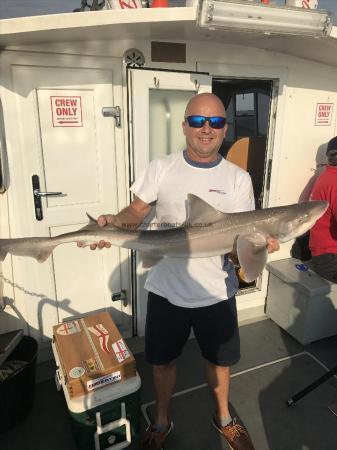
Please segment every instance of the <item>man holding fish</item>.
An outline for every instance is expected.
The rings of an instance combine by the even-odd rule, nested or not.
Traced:
[[[146,328],[145,349],[147,360],[152,365],[157,404],[155,421],[146,431],[141,448],[161,449],[167,436],[173,427],[169,407],[176,380],[176,360],[188,338],[192,327],[206,363],[207,381],[215,400],[216,412],[211,423],[224,437],[233,450],[250,450],[254,448],[246,429],[231,417],[228,406],[230,369],[240,358],[240,347],[235,296],[238,285],[233,265],[227,255],[202,258],[184,258],[166,257],[157,262],[150,270],[145,286],[149,293]],[[222,158],[218,151],[227,132],[226,115],[224,105],[218,97],[208,92],[195,96],[188,102],[182,126],[187,146],[186,150],[152,161],[147,169],[131,187],[135,197],[131,204],[115,216],[107,214],[98,217],[99,226],[111,224],[121,227],[137,228],[151,211],[151,204],[156,203],[156,222],[183,223],[190,218],[186,209],[188,192],[197,195],[219,211],[231,213],[254,210],[254,198],[251,180],[248,173]],[[279,249],[279,244],[276,239],[267,238],[268,253]],[[97,244],[91,244],[91,249],[109,247],[110,243],[102,240]],[[209,218],[200,210],[200,226]]]
[[[176,360],[188,338],[192,328],[206,363],[207,379],[216,404],[216,412],[211,422],[234,450],[252,450],[253,446],[246,429],[231,418],[228,407],[229,367],[237,362],[240,356],[239,339],[235,295],[238,288],[238,282],[228,254],[235,250],[246,281],[253,281],[263,272],[267,259],[267,253],[279,249],[279,242],[287,242],[307,232],[328,208],[327,201],[312,201],[254,211],[252,183],[248,173],[223,158],[217,153],[227,131],[225,109],[219,98],[209,92],[193,97],[187,105],[183,125],[187,146],[186,150],[153,161],[131,188],[136,197],[129,206],[116,215],[102,215],[96,221],[89,216],[90,223],[79,230],[54,236],[11,238],[0,239],[0,262],[9,254],[20,257],[31,257],[42,263],[47,260],[58,245],[73,242],[96,249],[113,245],[143,252],[147,256],[143,261],[146,266],[152,266],[144,286],[149,292],[145,342],[146,359],[152,364],[157,402],[157,414],[154,422],[146,431],[142,448],[161,448],[173,425],[170,417],[169,406],[176,379]],[[156,203],[156,219],[159,224],[164,223],[175,226],[155,231],[137,229]]]
[[[254,211],[254,200],[251,180],[247,172],[222,158],[218,152],[227,130],[225,109],[219,98],[209,92],[193,97],[187,105],[183,125],[187,146],[186,150],[153,161],[131,188],[136,197],[129,206],[116,215],[102,215],[96,221],[89,216],[90,223],[79,230],[54,236],[11,238],[0,239],[0,262],[9,254],[18,257],[31,257],[42,263],[47,260],[58,245],[73,242],[96,249],[113,245],[143,252],[147,258],[142,260],[147,267],[152,266],[144,286],[149,292],[145,339],[145,351],[148,362],[152,364],[157,403],[156,418],[146,431],[141,447],[160,449],[173,426],[170,416],[169,407],[176,380],[176,362],[192,328],[206,363],[207,380],[216,404],[216,412],[211,422],[234,450],[250,450],[254,448],[246,429],[230,416],[228,400],[230,366],[236,363],[240,356],[240,348],[235,295],[239,285],[228,254],[235,250],[246,281],[253,281],[263,272],[267,259],[267,253],[279,249],[279,242],[287,242],[307,232],[328,208],[327,201],[312,201]],[[168,229],[150,230],[137,230],[148,214],[155,202],[157,223],[170,225]]]

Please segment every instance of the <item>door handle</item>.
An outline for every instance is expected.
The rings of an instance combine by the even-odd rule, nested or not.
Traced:
[[[65,195],[61,192],[42,192],[37,188],[33,190],[33,193],[35,197],[41,197],[54,196]]]
[[[41,197],[54,196],[61,196],[66,195],[61,192],[42,192],[40,191],[40,187],[39,176],[37,175],[33,175],[32,178],[32,186],[35,214],[36,220],[40,221],[43,220],[43,213]]]

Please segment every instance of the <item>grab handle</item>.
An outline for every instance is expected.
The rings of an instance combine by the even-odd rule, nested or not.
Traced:
[[[121,418],[114,421],[106,424],[102,426],[101,421],[101,417],[100,412],[96,412],[96,420],[97,430],[94,436],[95,446],[95,450],[103,450],[100,446],[99,439],[100,435],[109,431],[111,431],[122,426],[126,426],[126,439],[122,442],[117,443],[105,448],[104,450],[119,450],[123,449],[127,447],[131,444],[131,429],[130,420],[126,418],[126,407],[124,401],[121,404]],[[113,438],[113,436],[110,437]]]

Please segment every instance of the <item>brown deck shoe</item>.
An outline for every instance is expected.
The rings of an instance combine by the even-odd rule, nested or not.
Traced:
[[[144,436],[142,438],[140,446],[140,450],[163,450],[163,446],[166,439],[169,434],[173,428],[173,423],[172,420],[167,431],[161,432],[157,430],[151,425],[149,425],[145,432]]]
[[[245,427],[237,423],[237,418],[234,418],[228,425],[224,426],[219,425],[215,417],[213,417],[212,424],[224,437],[232,450],[254,450],[254,447],[249,435]]]

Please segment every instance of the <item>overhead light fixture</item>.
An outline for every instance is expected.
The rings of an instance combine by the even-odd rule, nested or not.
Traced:
[[[289,7],[249,2],[246,0],[202,0],[199,6],[198,25],[204,28],[213,29],[224,28],[237,31],[260,32],[268,34],[279,34],[302,35],[321,37],[328,36],[332,28],[332,16],[328,11],[322,10]]]

